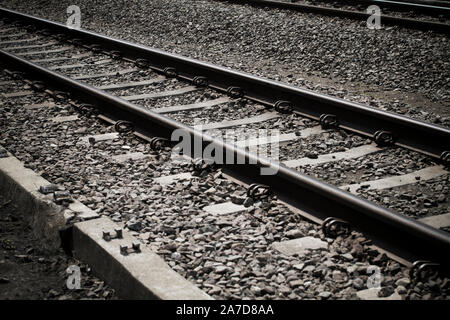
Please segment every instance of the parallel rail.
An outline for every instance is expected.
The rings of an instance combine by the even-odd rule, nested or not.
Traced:
[[[339,2],[345,5],[377,5],[381,8],[390,8],[401,11],[413,11],[419,13],[425,13],[435,15],[443,15],[447,16],[450,15],[450,3],[446,2],[406,1],[377,0],[353,0],[349,1],[345,0],[320,0],[326,2]],[[292,3],[299,2],[302,0],[291,0]]]
[[[320,14],[330,16],[335,16],[349,18],[362,21],[366,21],[371,15],[371,14],[364,12],[326,7],[296,3],[287,2],[276,0],[226,0],[224,1],[235,3],[244,4],[246,3],[251,5],[293,10]],[[430,30],[447,34],[450,33],[450,24],[431,21],[427,21],[418,19],[404,18],[381,14],[380,17],[381,24],[394,25],[415,29],[426,30]],[[447,12],[447,8],[443,8],[444,12]]]
[[[38,27],[49,29],[56,34],[61,33],[72,39],[82,39],[85,46],[99,45],[106,53],[120,51],[122,57],[130,60],[145,59],[149,68],[162,72],[167,68],[174,68],[179,78],[191,81],[196,77],[201,76],[207,78],[209,87],[225,92],[231,87],[238,87],[245,98],[273,107],[279,101],[288,101],[297,112],[304,116],[317,120],[324,114],[331,114],[336,116],[340,127],[373,138],[377,131],[386,131],[392,133],[396,145],[418,151],[438,159],[446,152],[450,150],[450,130],[445,128],[366,106],[356,103],[288,85],[275,81],[236,71],[174,54],[170,54],[163,51],[100,35],[89,31],[69,29],[64,25],[5,9],[0,9],[0,15],[20,20]]]
[[[373,239],[374,243],[408,260],[424,259],[439,262],[447,267],[450,263],[450,257],[445,254],[450,248],[450,236],[444,232],[405,217],[286,167],[278,163],[222,142],[190,127],[97,89],[25,60],[7,52],[0,50],[1,62],[6,68],[26,72],[28,77],[43,81],[55,89],[69,92],[73,98],[95,105],[107,117],[113,120],[127,120],[132,122],[138,134],[142,136],[158,136],[170,139],[174,130],[181,129],[190,137],[193,146],[200,141],[204,149],[208,144],[213,144],[216,149],[221,149],[225,155],[232,154],[234,159],[245,159],[245,164],[223,164],[224,170],[245,182],[255,182],[269,185],[280,199],[322,220],[328,217],[336,217],[347,221]],[[197,76],[207,77],[210,88],[226,91],[230,86],[240,88],[246,98],[271,106],[277,101],[287,100],[292,102],[297,112],[316,118],[325,113],[334,113],[338,115],[342,127],[371,136],[374,131],[380,128],[394,129],[399,138],[396,143],[402,142],[410,148],[416,148],[423,145],[428,147],[422,152],[434,154],[437,158],[444,150],[449,150],[450,130],[422,122],[348,102],[246,74],[123,41],[110,38],[87,31],[68,29],[64,25],[3,9],[0,9],[0,14],[39,27],[46,28],[55,34],[63,34],[67,37],[81,39],[84,43],[100,45],[102,50],[117,51],[127,60],[146,59],[149,68],[162,72],[168,67],[175,68],[177,76],[183,79],[192,80]],[[276,175],[268,176],[260,175],[260,167],[269,167],[277,171]],[[399,135],[400,129],[404,131],[404,135]]]

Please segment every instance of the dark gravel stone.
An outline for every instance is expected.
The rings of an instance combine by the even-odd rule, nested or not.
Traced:
[[[395,291],[394,287],[390,286],[384,286],[386,287],[382,287],[378,293],[378,296],[381,297],[387,297],[393,294]]]

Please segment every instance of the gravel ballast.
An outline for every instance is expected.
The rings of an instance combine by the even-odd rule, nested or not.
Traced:
[[[54,108],[29,109],[28,105],[40,100],[53,101],[47,97],[28,96],[2,102],[2,130],[0,134],[0,143],[31,168],[48,180],[70,191],[73,197],[98,213],[109,217],[125,227],[164,258],[171,267],[214,298],[227,299],[358,299],[370,276],[369,266],[376,265],[383,276],[378,297],[396,295],[400,299],[448,299],[448,279],[438,279],[415,283],[408,277],[408,270],[370,247],[370,241],[356,231],[347,236],[330,239],[325,237],[318,226],[305,220],[272,197],[269,201],[253,201],[245,196],[247,190],[224,178],[219,171],[203,172],[189,180],[182,180],[166,186],[156,183],[152,178],[191,170],[189,163],[170,161],[171,154],[169,150],[158,153],[152,152],[148,145],[130,135],[120,134],[117,139],[86,144],[79,139],[90,135],[111,132],[112,128],[93,118],[78,114],[78,120],[59,123],[53,122],[50,118],[77,114],[72,107],[63,102],[57,102]],[[281,253],[275,243],[310,237],[320,244],[320,248],[292,255]],[[246,206],[242,212],[225,215],[212,215],[204,210],[205,206],[228,201]],[[149,156],[145,159],[120,163],[113,161],[112,156],[130,152],[141,152]]]
[[[380,11],[381,15],[393,16],[397,17],[404,18],[416,19],[424,21],[430,21],[444,23],[448,23],[448,20],[445,15],[433,13],[423,13],[421,9],[413,10],[411,8],[407,9],[391,8],[385,7],[379,3],[372,3],[381,6]],[[345,1],[329,1],[313,0],[309,1],[295,0],[277,0],[277,1],[290,3],[294,2],[301,5],[310,5],[323,7],[328,8],[333,8],[343,10],[356,11],[366,13],[368,8],[371,4],[352,2],[354,3],[345,3]],[[244,0],[238,0],[244,4],[248,1]],[[227,1],[225,0],[215,0],[218,1]]]
[[[450,50],[449,39],[447,35],[384,25],[382,30],[368,30],[365,21],[361,21],[296,12],[207,0],[113,1],[78,1],[82,14],[82,27],[119,38],[144,44],[176,53],[270,78],[386,110],[392,111],[440,125],[449,126],[449,100]],[[66,7],[74,3],[68,0],[58,1],[41,1],[34,0],[25,2],[1,1],[4,6],[61,22],[67,21]]]

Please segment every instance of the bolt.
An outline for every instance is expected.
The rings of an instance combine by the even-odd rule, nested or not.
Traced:
[[[116,228],[114,229],[116,233],[116,238],[120,238],[119,239],[123,238],[123,236],[122,229],[120,228]]]
[[[73,201],[71,197],[70,192],[66,191],[55,191],[54,194],[54,201],[58,204],[69,203],[73,202]]]
[[[137,252],[140,252],[140,243],[136,241],[135,240],[132,244],[132,248]]]
[[[48,185],[40,186],[39,191],[44,194],[47,194],[52,193],[58,190],[58,187],[56,185],[50,184]]]
[[[120,245],[120,253],[123,255],[127,255],[128,253],[128,246],[126,245]]]
[[[109,241],[111,240],[110,233],[107,231],[103,231],[103,238],[105,241]]]

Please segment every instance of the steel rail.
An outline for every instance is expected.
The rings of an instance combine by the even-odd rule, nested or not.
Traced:
[[[181,130],[191,144],[191,149],[184,150],[184,154],[195,157],[194,151],[199,145],[203,153],[207,146],[223,154],[225,159],[226,155],[232,155],[234,163],[238,163],[237,159],[244,159],[244,164],[223,164],[223,168],[237,178],[245,182],[255,182],[269,185],[280,199],[320,219],[335,217],[350,222],[352,226],[365,233],[377,245],[409,261],[424,259],[440,263],[446,267],[450,265],[450,235],[444,232],[421,223],[417,222],[369,202],[358,198],[333,186],[326,184],[272,161],[226,143],[166,117],[133,104],[83,83],[78,82],[63,75],[27,61],[15,55],[0,50],[0,62],[7,68],[26,73],[28,79],[36,79],[45,83],[55,90],[67,91],[71,98],[86,102],[95,106],[106,116],[114,121],[123,120],[132,122],[136,133],[143,137],[158,136],[171,140],[173,130]],[[276,175],[260,175],[262,166],[276,171]]]
[[[233,3],[243,4],[247,3],[251,5],[293,10],[304,12],[316,13],[329,16],[336,16],[366,21],[372,14],[364,12],[326,7],[295,3],[285,2],[277,0],[218,0],[221,1],[225,1]],[[396,25],[404,27],[422,30],[430,30],[447,34],[450,33],[450,24],[441,23],[439,22],[419,20],[418,19],[404,18],[380,14],[381,24],[392,25]]]
[[[380,130],[392,133],[395,145],[408,148],[428,155],[439,160],[445,152],[450,151],[450,133],[449,129],[374,108],[300,88],[237,71],[177,55],[168,53],[160,50],[108,37],[88,31],[71,29],[62,24],[5,9],[0,9],[0,15],[29,23],[37,27],[49,29],[56,33],[64,34],[72,38],[79,38],[87,45],[99,45],[106,50],[115,51],[119,50],[123,57],[133,60],[144,59],[148,62],[148,67],[162,73],[168,67],[176,69],[177,77],[191,81],[199,75],[207,79],[209,87],[226,92],[231,86],[240,88],[245,98],[273,107],[278,101],[288,101],[299,114],[317,120],[324,114],[331,114],[336,116],[340,127],[374,139],[374,133]]]
[[[344,0],[319,0],[325,2],[339,2],[345,5],[377,5],[382,8],[390,8],[399,9],[402,11],[415,11],[419,13],[427,13],[441,15],[450,15],[450,7],[448,7],[449,3],[445,4],[448,6],[436,4],[417,3],[409,1],[407,2],[400,1],[382,0],[354,0],[350,1]],[[296,1],[290,1],[295,3],[302,0],[298,0]]]
[[[450,1],[448,0],[406,0],[408,1],[401,0],[397,0],[395,1],[412,3],[429,5],[434,6],[440,6],[449,7],[450,5]]]
[[[356,2],[363,2],[368,4],[372,4],[379,5],[383,7],[395,8],[399,9],[408,10],[412,10],[416,11],[420,13],[433,13],[437,14],[450,15],[450,7],[437,4],[416,3],[407,1],[407,2],[400,1],[384,0],[356,0]]]

